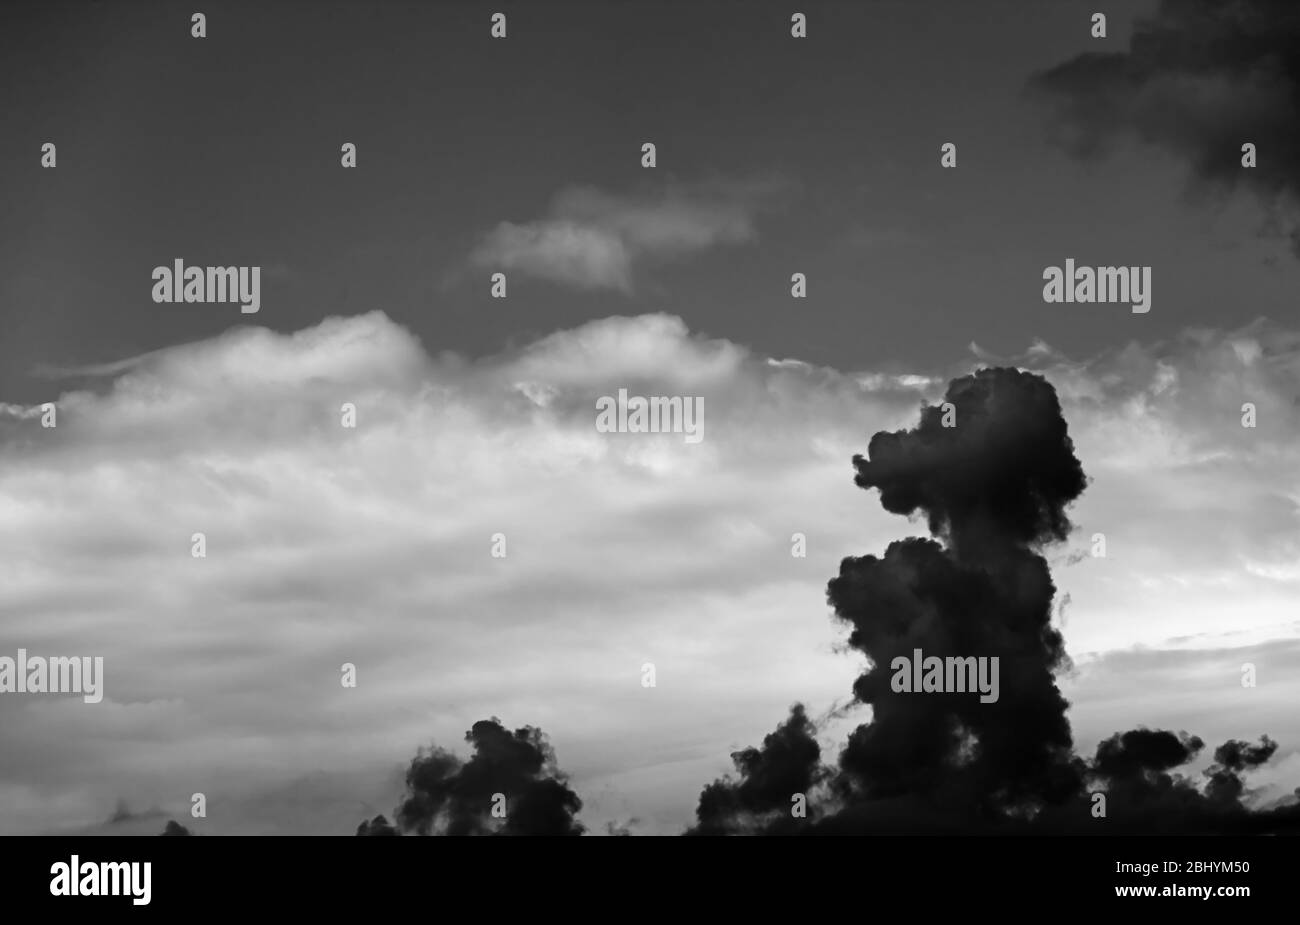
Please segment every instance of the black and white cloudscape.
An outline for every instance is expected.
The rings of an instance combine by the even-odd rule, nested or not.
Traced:
[[[1092,2],[752,0],[484,3],[211,0],[201,12],[158,3],[9,0],[0,14],[0,834],[278,835],[1285,834],[1300,829],[1300,57],[1300,5],[1281,0]]]
[[[1043,376],[995,366],[952,381],[944,395],[965,425],[945,429],[940,405],[925,406],[916,429],[875,434],[866,455],[853,457],[858,487],[878,490],[881,504],[893,514],[923,513],[933,535],[892,542],[881,556],[846,557],[826,593],[837,617],[850,628],[849,644],[867,656],[872,667],[853,684],[854,700],[872,707],[872,720],[852,730],[834,765],[824,763],[815,725],[799,703],[761,744],[732,754],[736,772],[703,788],[691,834],[886,834],[891,833],[1080,834],[1094,831],[1101,794],[1112,831],[1153,834],[1300,833],[1300,799],[1260,810],[1245,805],[1242,772],[1266,763],[1279,746],[1265,735],[1256,743],[1230,739],[1214,750],[1211,766],[1198,775],[1182,769],[1206,747],[1201,738],[1185,733],[1139,727],[1112,734],[1088,756],[1077,755],[1056,674],[1068,661],[1061,634],[1051,624],[1055,586],[1040,547],[1064,540],[1072,529],[1065,509],[1087,485],[1054,390]],[[457,834],[581,834],[569,815],[582,804],[560,778],[536,778],[552,757],[538,730],[521,728],[513,737],[494,720],[477,723],[466,737],[476,749],[468,765],[440,750],[415,758],[407,775],[408,795],[397,814],[402,829],[417,834]],[[999,656],[1007,682],[992,706],[956,692],[923,697],[891,690],[888,664],[917,650]],[[487,810],[492,791],[520,800],[528,812],[494,827]],[[357,835],[398,834],[382,818],[361,826]],[[791,801],[797,794],[812,798],[811,812],[792,816]]]

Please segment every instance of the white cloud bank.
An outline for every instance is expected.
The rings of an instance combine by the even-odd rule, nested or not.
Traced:
[[[664,314],[598,320],[499,356],[470,360],[431,350],[378,311],[283,335],[252,327],[103,368],[105,389],[59,396],[58,428],[44,431],[26,409],[0,404],[0,651],[104,656],[105,700],[0,694],[0,833],[66,830],[103,821],[118,803],[162,807],[201,832],[339,831],[393,805],[394,771],[431,739],[456,748],[471,722],[489,716],[545,729],[582,798],[589,828],[637,816],[642,831],[678,831],[690,818],[699,789],[728,765],[727,752],[760,739],[798,698],[816,713],[845,698],[860,668],[825,606],[825,586],[843,556],[882,551],[888,541],[923,529],[882,512],[874,495],[853,487],[850,459],[876,431],[912,425],[921,399],[938,400],[947,377],[972,364],[899,376],[773,361],[727,340],[705,340]],[[1059,390],[1091,486],[1075,509],[1076,536],[1053,556],[1060,593],[1071,592],[1065,636],[1076,654],[1184,638],[1183,648],[1234,631],[1242,646],[1296,635],[1300,511],[1300,338],[1259,324],[1072,363],[1041,344],[1017,362],[1046,371]],[[618,391],[705,397],[705,441],[691,446],[678,435],[597,434],[594,400]],[[1181,705],[1240,694],[1238,670],[1225,662],[1224,677],[1197,675]],[[1162,724],[1161,703],[1136,701],[1120,725]],[[1293,754],[1300,730],[1244,724],[1243,737],[1267,730]],[[1108,559],[1079,558],[1095,531],[1107,534]],[[189,795],[207,793],[208,819],[188,818]],[[1240,427],[1242,402],[1257,404],[1259,427]],[[192,533],[207,534],[207,559],[190,557]],[[357,405],[358,427],[340,427],[341,403]],[[357,665],[358,688],[340,687],[342,663]],[[790,556],[792,533],[807,534],[807,559]],[[657,688],[641,687],[641,665],[656,664]],[[507,535],[507,558],[490,556],[494,533]],[[1263,674],[1256,704],[1278,696]]]

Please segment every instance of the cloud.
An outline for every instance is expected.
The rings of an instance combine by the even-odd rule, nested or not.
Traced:
[[[821,750],[816,738],[816,729],[802,704],[794,704],[786,721],[765,737],[761,748],[749,748],[734,752],[731,757],[740,779],[723,778],[706,787],[700,796],[697,814],[699,823],[691,833],[702,835],[726,834],[739,823],[747,828],[761,825],[783,827],[787,819],[794,820],[792,797],[809,793],[828,773],[820,764]]]
[[[713,181],[690,184],[671,183],[660,189],[628,195],[609,194],[588,186],[567,187],[555,196],[545,217],[525,223],[503,222],[486,235],[470,256],[472,264],[495,271],[518,272],[581,289],[611,289],[630,294],[633,289],[633,270],[638,263],[682,257],[721,245],[749,243],[757,239],[756,220],[758,212],[774,205],[788,189],[783,182],[768,179],[739,182]]]
[[[703,337],[667,314],[600,319],[488,357],[456,357],[374,311],[283,334],[252,326],[153,353],[58,399],[58,427],[46,430],[25,405],[0,408],[0,651],[104,656],[104,702],[40,695],[0,695],[0,832],[72,831],[102,824],[120,798],[188,820],[190,794],[205,792],[210,810],[198,833],[350,832],[401,799],[401,768],[421,741],[457,742],[472,719],[494,715],[546,729],[584,806],[577,819],[593,832],[635,815],[639,832],[677,832],[690,821],[699,790],[797,700],[815,717],[843,698],[864,668],[825,606],[825,581],[843,557],[886,547],[904,522],[852,487],[853,459],[873,432],[903,428],[973,359],[902,375],[778,362],[731,340]],[[1299,554],[1300,335],[1273,324],[1203,332],[1074,361],[1050,349],[1023,360],[1053,382],[1091,484],[1069,514],[1077,530],[1050,556],[1057,586],[1071,594],[1068,646],[1085,653],[1219,631],[1230,614],[1239,647],[1293,634],[1297,580],[1282,568]],[[689,446],[677,435],[596,433],[595,400],[623,386],[637,393],[703,396],[706,440]],[[1158,706],[1143,721],[1176,728],[1180,710],[1217,711],[1220,687],[1201,681],[1200,655],[1181,643],[1161,687],[1187,697],[1136,690]],[[1285,710],[1274,716],[1278,672],[1262,668],[1255,708],[1284,752],[1300,739]],[[1082,716],[1103,700],[1114,680],[1074,702]],[[1215,720],[1215,741],[1257,733]],[[1260,426],[1242,429],[1240,404],[1255,402]],[[1107,559],[1087,555],[1095,531],[1108,537]],[[340,687],[341,663],[357,665],[358,687]],[[207,558],[190,557],[192,533],[207,534]],[[642,689],[640,666],[654,661],[659,685]],[[356,404],[357,428],[340,427],[343,402]],[[806,534],[807,558],[791,556],[793,533]],[[492,535],[506,534],[508,556],[492,558]],[[1235,667],[1217,682],[1240,691]],[[1088,726],[1095,741],[1118,729]]]
[[[701,793],[698,832],[865,834],[912,831],[983,833],[1085,833],[1102,818],[1108,832],[1300,833],[1300,801],[1260,810],[1244,804],[1242,772],[1267,763],[1279,746],[1265,735],[1257,746],[1234,738],[1217,748],[1204,787],[1173,771],[1190,763],[1205,745],[1199,737],[1142,727],[1111,735],[1089,760],[1076,754],[1065,700],[1055,680],[1068,666],[1061,634],[1049,626],[1055,587],[1041,548],[1069,536],[1066,510],[1087,484],[1054,389],[1040,376],[1011,368],[985,368],[950,382],[941,407],[924,407],[914,429],[874,434],[866,456],[855,456],[858,487],[878,490],[882,506],[896,514],[924,513],[935,540],[914,537],[890,543],[883,556],[846,557],[826,592],[837,616],[851,627],[849,644],[867,656],[869,667],[852,686],[858,702],[871,706],[872,717],[851,732],[834,768],[820,765],[816,731],[799,706],[762,747],[733,755],[741,779],[717,781]],[[909,671],[924,652],[939,663],[952,656],[1001,663],[991,701],[971,695],[969,688],[898,688],[898,660]],[[782,813],[783,798],[811,802],[805,814]]]
[[[357,827],[356,836],[373,837],[395,837],[400,835],[399,831],[390,823],[384,815],[380,814],[369,820],[365,820]]]
[[[1163,0],[1154,14],[1138,21],[1126,52],[1088,52],[1034,76],[1030,90],[1054,106],[1053,137],[1073,154],[1087,158],[1102,156],[1121,139],[1132,138],[1157,146],[1190,166],[1194,177],[1208,189],[1227,190],[1242,187],[1252,190],[1271,212],[1266,227],[1287,233],[1299,254],[1300,242],[1295,211],[1300,187],[1300,77],[1293,63],[1300,52],[1300,10],[1283,0],[1241,0],[1227,4],[1210,0]],[[1257,147],[1257,167],[1242,167],[1242,145],[1248,141]]]
[[[527,726],[510,733],[496,718],[476,722],[465,736],[475,753],[465,762],[438,746],[422,752],[413,760],[406,775],[407,795],[395,814],[399,826],[406,832],[421,835],[581,835],[584,827],[573,818],[583,805],[557,767],[554,752],[541,730]],[[362,825],[357,834],[388,835],[382,817]]]
[[[876,432],[865,455],[854,456],[857,486],[878,491],[881,505],[894,514],[924,513],[932,532],[947,544],[915,537],[890,543],[882,556],[845,557],[826,594],[838,618],[850,627],[849,645],[866,655],[870,667],[852,684],[856,700],[872,708],[871,722],[857,726],[841,752],[832,787],[843,808],[815,806],[807,823],[857,831],[891,831],[913,814],[923,828],[941,814],[958,830],[994,823],[1040,801],[1058,802],[1079,787],[1080,770],[1070,761],[1071,734],[1054,673],[1065,661],[1063,638],[1049,626],[1054,589],[1046,563],[1034,547],[1069,535],[1065,507],[1081,493],[1086,483],[1053,388],[1044,378],[1014,369],[994,368],[952,380],[943,396],[956,421],[939,405],[926,406],[915,429]],[[890,683],[895,659],[919,650],[928,655],[1000,659],[1002,686],[995,702],[960,694],[899,693]],[[716,784],[701,795],[700,823],[750,831],[742,815],[718,822]],[[735,790],[742,795],[771,762],[771,738],[764,759],[750,762]],[[831,770],[809,767],[817,752],[800,749],[801,774],[786,774],[787,779],[831,777]]]

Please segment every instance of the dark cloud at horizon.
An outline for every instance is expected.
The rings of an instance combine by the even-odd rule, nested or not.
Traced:
[[[791,708],[789,717],[765,738],[761,748],[749,748],[733,753],[732,758],[740,777],[739,782],[728,779],[718,780],[706,787],[700,797],[698,812],[699,824],[692,834],[726,834],[729,824],[738,819],[750,821],[769,819],[779,827],[791,820],[787,828],[793,827],[796,821],[791,814],[792,794],[806,793],[825,778],[828,772],[820,763],[821,752],[814,725],[801,703]]]
[[[372,819],[363,821],[357,828],[355,836],[400,836],[400,832],[387,819],[382,813]]]
[[[557,767],[554,752],[540,729],[528,726],[510,732],[496,718],[476,722],[464,737],[473,747],[473,755],[467,762],[437,746],[422,751],[414,758],[406,774],[406,796],[395,812],[396,826],[381,815],[360,824],[356,836],[427,835],[581,835],[585,828],[573,818],[583,805]],[[498,806],[502,815],[494,815]]]

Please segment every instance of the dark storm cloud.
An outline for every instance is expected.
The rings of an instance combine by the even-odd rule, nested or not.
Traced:
[[[916,430],[875,434],[865,457],[854,457],[859,487],[879,489],[882,506],[895,514],[925,513],[932,532],[949,540],[946,548],[935,540],[912,538],[890,544],[884,555],[845,559],[827,594],[838,616],[852,627],[848,643],[868,656],[873,666],[854,683],[856,698],[873,706],[873,721],[854,731],[840,759],[843,789],[855,796],[886,799],[926,791],[941,799],[974,797],[990,812],[1000,813],[1041,799],[1058,798],[1078,785],[1066,705],[1052,675],[1065,659],[1063,639],[1050,625],[1055,591],[1046,562],[1029,545],[1065,537],[1070,525],[1064,508],[1082,492],[1086,483],[1053,388],[1040,376],[1009,369],[987,369],[951,382],[942,404],[924,408]],[[1001,695],[991,704],[966,694],[900,695],[891,690],[891,662],[918,649],[927,655],[997,657],[1000,661]]]
[[[828,600],[850,629],[849,644],[869,658],[871,667],[854,682],[855,699],[872,707],[872,719],[851,732],[834,771],[820,766],[816,730],[800,708],[757,749],[733,755],[740,778],[715,781],[701,795],[694,832],[1004,832],[1133,831],[1288,831],[1300,828],[1300,804],[1254,813],[1239,801],[1245,789],[1238,772],[1265,762],[1277,747],[1267,736],[1257,746],[1233,740],[1218,748],[1204,787],[1173,771],[1194,759],[1205,743],[1188,734],[1138,728],[1103,740],[1091,762],[1076,756],[1065,702],[1054,676],[1067,663],[1062,636],[1050,625],[1055,587],[1039,546],[1064,539],[1071,528],[1066,510],[1087,485],[1053,387],[1041,376],[1013,369],[984,369],[951,382],[942,405],[923,408],[918,428],[873,436],[867,456],[853,458],[859,487],[879,489],[882,506],[895,514],[924,514],[936,539],[911,538],[890,543],[883,556],[848,557],[828,586]],[[970,693],[898,691],[892,683],[894,659],[919,649],[927,656],[996,657],[1000,662],[1000,697],[988,703]],[[791,795],[824,781],[805,821],[790,814]],[[1110,803],[1106,815],[1093,815],[1093,794],[1104,792]]]
[[[1251,810],[1241,801],[1247,790],[1239,772],[1266,762],[1278,745],[1265,735],[1258,746],[1232,739],[1214,751],[1215,762],[1202,774],[1207,781],[1202,789],[1192,777],[1173,771],[1191,760],[1203,745],[1199,737],[1140,729],[1113,736],[1101,743],[1090,769],[1092,791],[1104,790],[1107,798],[1107,830],[1130,833],[1171,834],[1248,834],[1300,832],[1300,803],[1294,802],[1259,811]],[[1071,830],[1081,826],[1068,812],[1051,815],[1045,824]]]
[[[1135,729],[1122,734],[1118,733],[1099,743],[1093,765],[1094,770],[1101,775],[1114,778],[1131,777],[1147,772],[1162,772],[1185,764],[1201,750],[1204,743],[1198,737],[1144,729]]]
[[[1208,778],[1207,795],[1218,802],[1231,804],[1237,800],[1246,789],[1239,773],[1267,762],[1277,749],[1278,743],[1264,735],[1257,746],[1240,740],[1230,740],[1219,747],[1214,753],[1215,763],[1206,773]]]
[[[827,774],[820,762],[820,747],[815,738],[816,730],[801,704],[795,704],[785,722],[765,738],[761,749],[747,748],[733,753],[731,757],[740,776],[739,782],[729,778],[722,778],[705,788],[701,795],[697,812],[699,823],[695,834],[719,834],[781,824],[791,817],[792,795],[807,793]]]
[[[1190,164],[1198,180],[1226,190],[1242,184],[1260,194],[1268,206],[1287,209],[1273,217],[1284,220],[1299,251],[1300,239],[1295,230],[1296,196],[1300,189],[1300,7],[1288,0],[1163,0],[1153,16],[1138,21],[1126,52],[1088,52],[1033,77],[1029,88],[1056,106],[1055,139],[1079,157],[1099,156],[1121,138],[1132,137],[1159,146]],[[1257,146],[1257,167],[1243,168],[1241,146],[1248,141]]]
[[[163,836],[191,836],[192,834],[186,827],[173,820],[169,820],[160,835]]]
[[[541,730],[528,726],[509,732],[496,718],[477,722],[465,736],[475,752],[467,762],[438,747],[420,752],[410,765],[406,777],[407,794],[396,813],[396,829],[382,815],[360,825],[356,835],[398,835],[397,829],[419,835],[581,835],[584,827],[573,818],[583,805],[556,767],[554,754]],[[497,794],[504,796],[504,819],[492,815]]]
[[[1269,760],[1278,748],[1278,743],[1264,735],[1259,745],[1252,745],[1243,741],[1231,740],[1218,748],[1215,753],[1215,762],[1234,772],[1257,766]]]

